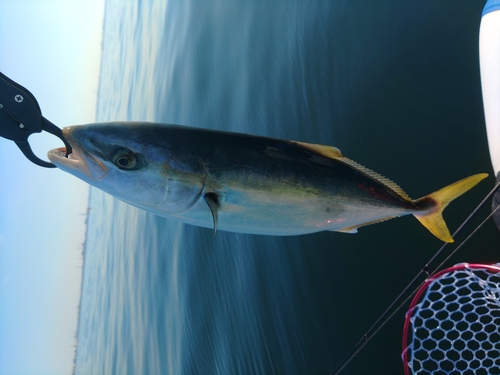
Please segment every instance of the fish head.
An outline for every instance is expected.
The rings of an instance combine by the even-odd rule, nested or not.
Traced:
[[[162,142],[154,125],[143,125],[132,123],[108,123],[102,124],[79,125],[62,128],[63,136],[73,148],[73,152],[66,158],[64,147],[48,151],[48,159],[59,168],[104,191],[128,203],[158,214],[173,214],[185,212],[198,200],[204,187],[204,173],[199,164],[187,155],[175,155],[167,142]]]

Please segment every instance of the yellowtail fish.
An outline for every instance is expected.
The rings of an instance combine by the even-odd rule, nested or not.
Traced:
[[[450,242],[454,241],[442,217],[442,212],[449,202],[470,189],[488,175],[484,174],[473,175],[417,200],[413,200],[395,183],[345,157],[335,147],[235,133],[164,124],[146,123],[115,122],[66,127],[62,133],[74,150],[66,159],[64,147],[49,151],[48,158],[59,168],[128,203],[158,215],[191,224],[225,231],[270,235],[295,235],[326,231],[355,233],[359,227],[405,215],[412,214],[431,232],[442,241]]]

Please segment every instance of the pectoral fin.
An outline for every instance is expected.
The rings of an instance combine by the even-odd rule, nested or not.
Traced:
[[[219,200],[217,194],[213,193],[207,193],[203,196],[211,212],[213,220],[214,228],[214,232],[213,236],[215,237],[217,229],[218,219],[218,209],[220,205]]]

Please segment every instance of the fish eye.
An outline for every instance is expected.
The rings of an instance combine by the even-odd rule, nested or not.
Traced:
[[[121,149],[114,153],[112,160],[113,162],[118,168],[126,170],[131,170],[136,168],[137,164],[137,160],[136,156],[131,150],[125,149]]]

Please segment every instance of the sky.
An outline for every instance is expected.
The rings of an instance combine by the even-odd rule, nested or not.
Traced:
[[[13,142],[0,138],[0,375],[35,374],[71,374],[73,363],[82,272],[82,257],[88,196],[88,185],[61,170],[41,168],[28,161]],[[44,116],[59,127],[94,122],[100,63],[104,0],[0,0],[0,71],[29,90],[36,97]],[[60,140],[48,134],[33,134],[29,140],[36,155],[46,160],[46,154],[49,149],[64,146]]]

